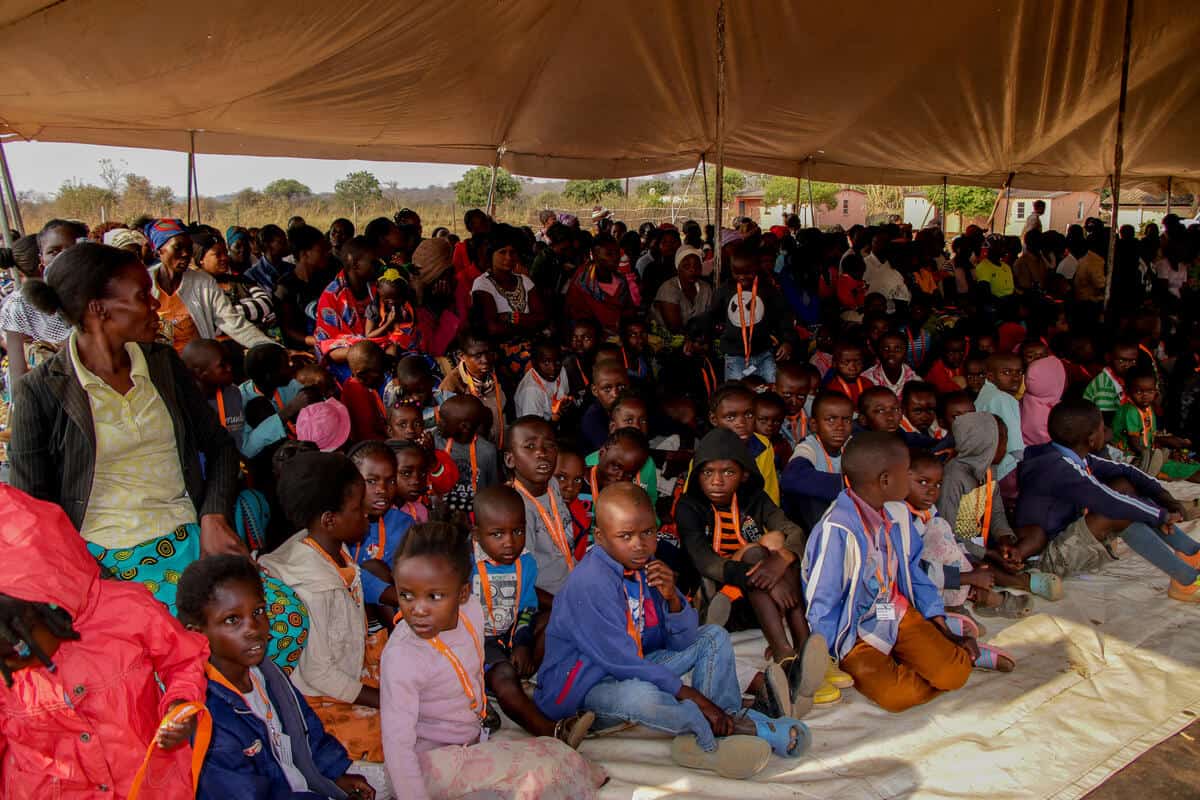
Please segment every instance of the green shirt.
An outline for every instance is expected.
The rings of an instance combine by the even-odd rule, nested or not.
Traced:
[[[1144,417],[1142,411],[1129,402],[1120,405],[1114,417],[1112,425],[1114,442],[1122,450],[1127,451],[1131,449],[1130,440],[1136,441],[1143,447],[1152,446],[1157,432],[1157,424],[1153,410],[1147,409]],[[1147,421],[1149,430],[1145,431],[1144,426]]]
[[[1109,369],[1105,368],[1089,383],[1084,392],[1084,399],[1093,403],[1103,412],[1114,412],[1123,404],[1125,394],[1123,388]]]

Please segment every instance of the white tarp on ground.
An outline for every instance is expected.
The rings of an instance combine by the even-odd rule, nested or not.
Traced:
[[[793,763],[776,757],[752,783],[724,780],[710,773],[688,772],[670,764],[668,739],[641,728],[584,742],[581,752],[603,764],[613,779],[603,792],[604,798],[840,798],[1049,798],[1069,800],[1080,797],[1154,745],[1190,724],[1200,712],[1200,608],[1166,599],[1167,578],[1127,549],[1102,572],[1066,580],[1066,597],[1058,603],[1037,600],[1035,615],[1013,624],[986,619],[990,641],[1014,654],[1019,668],[1010,674],[975,671],[965,689],[899,715],[888,714],[850,689],[837,707],[812,712],[807,719],[815,741],[810,757]],[[764,642],[757,633],[735,634],[740,672],[751,675],[761,664]],[[1172,487],[1180,498],[1200,497],[1200,486],[1179,483]],[[1200,523],[1184,527],[1200,539]],[[511,723],[498,735],[513,736]]]
[[[716,0],[440,0],[433,2],[378,0],[208,0],[200,6],[121,0],[6,0],[0,8],[0,132],[31,139],[186,150],[191,130],[199,153],[490,164],[503,145],[501,164],[517,174],[573,178],[621,177],[694,167],[703,152],[713,161],[716,141]],[[861,183],[931,184],[942,181],[999,186],[1012,171],[1017,186],[1039,189],[1092,189],[1103,185],[1112,168],[1126,0],[928,0],[809,2],[727,0],[727,164],[755,171]],[[1163,186],[1170,175],[1178,192],[1200,187],[1200,73],[1193,66],[1200,21],[1195,5],[1167,0],[1135,0],[1125,145],[1124,183]]]

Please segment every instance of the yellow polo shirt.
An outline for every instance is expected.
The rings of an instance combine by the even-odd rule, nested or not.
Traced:
[[[96,448],[94,475],[86,513],[80,531],[84,538],[108,549],[129,547],[170,533],[180,525],[197,521],[195,507],[187,495],[173,427],[166,405],[151,381],[144,353],[136,343],[125,344],[131,360],[132,389],[123,396],[85,367],[78,356],[75,331],[68,340],[69,354],[78,379],[88,398],[94,425]]]

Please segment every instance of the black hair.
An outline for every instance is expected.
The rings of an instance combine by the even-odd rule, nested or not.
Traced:
[[[271,378],[289,358],[287,349],[278,343],[270,342],[253,346],[246,353],[244,359],[244,370],[246,375],[255,384],[261,386]]]
[[[317,246],[325,240],[325,236],[314,226],[304,224],[288,229],[287,236],[292,254],[298,257],[301,252],[307,251]]]
[[[480,489],[473,499],[473,510],[477,524],[482,514],[487,512],[520,511],[525,512],[524,502],[515,489],[503,483]]]
[[[739,382],[727,382],[721,386],[712,394],[709,404],[709,410],[710,414],[715,414],[720,404],[731,397],[740,396],[747,398],[753,401],[756,395],[753,391],[743,384]]]
[[[23,295],[34,307],[46,314],[60,312],[65,319],[74,325],[78,326],[89,303],[107,296],[109,285],[121,270],[127,267],[141,265],[139,257],[130,251],[90,242],[83,242],[65,250],[57,256],[44,278],[26,280],[22,286]]]
[[[874,397],[895,396],[891,389],[884,386],[869,386],[862,391],[858,399],[858,412],[865,414],[866,412],[867,400]]]
[[[386,461],[394,461],[394,453],[391,447],[380,440],[366,440],[356,444],[348,451],[347,456],[358,468],[368,459],[374,457],[379,457]]]
[[[364,229],[363,236],[373,249],[386,237],[393,228],[397,227],[393,221],[385,217],[378,217],[369,221]]]
[[[51,603],[28,601],[0,593],[0,641],[15,649],[22,645],[47,668],[53,667],[51,659],[37,644],[33,636],[33,622],[40,622],[56,638],[62,640],[77,640],[81,637],[74,628],[71,616],[63,609]],[[7,687],[13,687],[12,672],[3,659],[0,659],[0,673]]]
[[[768,390],[756,395],[754,399],[755,405],[772,406],[782,410],[786,416],[787,410],[787,405],[783,398],[775,392]]]
[[[421,557],[433,558],[440,557],[446,559],[464,584],[471,578],[473,556],[468,533],[464,528],[450,523],[432,521],[414,525],[408,531],[402,540],[394,556],[392,566],[395,571],[403,560]]]
[[[488,218],[488,216],[485,212],[478,208],[473,208],[466,211],[463,218],[464,225],[469,231],[471,224],[471,220],[476,217]]]
[[[340,224],[348,229],[350,237],[353,237],[356,231],[354,223],[351,220],[344,218],[338,218],[332,221],[330,225],[330,231],[334,227]]]
[[[954,402],[965,401],[973,406],[975,402],[965,390],[960,390],[943,394],[938,396],[938,416],[945,417],[947,409],[950,403]]]
[[[232,554],[220,554],[205,557],[191,563],[183,572],[178,581],[176,599],[177,617],[184,625],[199,626],[204,624],[206,607],[213,599],[217,589],[226,583],[242,582],[256,586],[259,592],[265,594],[259,572],[254,563],[244,556]]]
[[[492,347],[492,340],[487,333],[474,326],[468,326],[459,334],[456,341],[458,348],[465,353],[469,343],[474,342],[480,342]]]
[[[619,327],[620,336],[625,336],[631,326],[636,325],[640,325],[644,328],[648,327],[645,319],[638,315],[627,315],[620,320]]]
[[[286,516],[296,529],[307,528],[325,512],[340,512],[347,496],[354,486],[362,484],[363,480],[354,463],[344,455],[334,452],[327,453],[318,451],[295,454],[283,464],[278,484],[278,495]]]
[[[345,253],[347,261],[352,261],[365,254],[374,257],[375,255],[375,250],[374,246],[368,238],[364,236],[355,236],[348,241],[345,246]]]
[[[422,447],[414,442],[403,440],[387,440],[386,445],[391,452],[393,459],[403,453],[413,451],[417,453],[421,456],[423,466],[428,469],[430,466],[431,455],[425,451]]]
[[[551,422],[542,416],[535,414],[527,414],[518,418],[508,426],[508,434],[504,438],[504,450],[511,453],[513,442],[513,438],[512,433],[519,427],[533,425],[545,426],[553,434],[554,428]]]
[[[571,325],[572,330],[578,327],[586,327],[591,329],[595,333],[600,334],[600,325],[598,321],[592,318],[581,318],[573,321]]]
[[[910,470],[914,470],[926,466],[937,466],[940,468],[944,467],[943,463],[937,456],[927,449],[919,448],[910,448],[909,452],[910,460]]]
[[[40,265],[40,255],[37,235],[30,234],[16,239],[11,248],[0,248],[0,269],[15,268],[26,277],[37,277]]]
[[[1148,380],[1152,381],[1157,389],[1157,377],[1152,370],[1139,368],[1135,368],[1129,372],[1125,379],[1125,385],[1131,389],[1135,381],[1142,380]]]
[[[890,459],[900,454],[907,456],[908,450],[901,438],[894,433],[870,431],[864,431],[856,434],[846,443],[841,460],[842,471],[853,488],[854,484],[871,481],[879,476],[890,464]]]
[[[572,238],[572,234],[571,229],[561,223],[555,222],[545,231],[545,237],[550,244],[557,244],[568,241]]]
[[[193,244],[193,259],[195,264],[199,266],[208,252],[220,242],[225,242],[219,234],[215,234],[206,229],[201,229],[190,233]]]
[[[933,394],[936,400],[938,393],[937,387],[933,384],[925,381],[918,380],[914,380],[906,383],[901,392],[901,399],[902,405],[907,403],[912,395],[917,394]]]
[[[619,244],[609,233],[601,233],[592,237],[591,246],[592,249],[610,245],[619,248]]]
[[[265,249],[265,245],[270,241],[280,238],[286,239],[287,235],[285,231],[277,225],[271,224],[267,224],[260,228],[258,234],[258,240],[261,248]]]
[[[602,449],[624,443],[628,443],[649,452],[650,447],[648,438],[638,428],[627,427],[620,428],[610,433],[602,445]]]
[[[427,361],[419,355],[411,354],[400,358],[396,365],[394,372],[398,381],[402,382],[421,377],[432,377],[432,372]]]
[[[646,406],[649,412],[650,406],[649,402],[639,393],[635,391],[627,389],[619,394],[618,398],[610,408],[609,413],[610,418],[614,416],[618,408],[630,402],[639,402]]]
[[[1071,448],[1084,444],[1101,422],[1102,416],[1099,408],[1092,402],[1082,399],[1069,399],[1061,402],[1051,409],[1048,419],[1047,427],[1051,440],[1055,443]]]
[[[547,336],[539,336],[533,340],[530,346],[530,354],[535,357],[540,351],[553,349],[561,353],[562,347],[561,343],[555,339]]]
[[[78,239],[86,237],[88,232],[87,227],[80,222],[58,218],[54,218],[45,223],[37,235],[39,247],[44,239],[46,234],[52,230],[62,228],[73,234],[73,238]]]
[[[848,396],[844,393],[823,389],[818,393],[813,401],[812,408],[812,417],[814,420],[819,417],[820,411],[826,404],[833,402],[843,402],[850,406],[853,412],[854,405]]]

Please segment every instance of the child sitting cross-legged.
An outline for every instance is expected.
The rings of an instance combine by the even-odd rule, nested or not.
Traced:
[[[767,438],[755,432],[756,419],[755,410],[756,394],[741,383],[726,383],[714,393],[711,400],[709,420],[713,427],[730,430],[741,439],[758,468],[764,484],[764,491],[777,504],[780,498],[779,478],[775,466],[775,453]]]
[[[814,401],[809,434],[797,447],[782,476],[783,500],[782,506],[790,518],[810,527],[838,495],[842,488],[841,451],[851,434],[854,409],[848,397],[838,392],[823,392]]]
[[[1128,397],[1115,414],[1112,425],[1114,442],[1121,451],[1133,454],[1133,464],[1154,478],[1162,475],[1168,479],[1200,482],[1200,465],[1170,459],[1170,448],[1188,448],[1192,444],[1189,440],[1159,432],[1153,407],[1158,395],[1156,376],[1151,372],[1131,374],[1127,379]]]
[[[530,365],[514,393],[514,403],[517,416],[536,415],[553,422],[558,422],[562,414],[573,401],[567,374],[563,365],[561,349],[558,343],[552,340],[542,339],[532,343]]]
[[[471,594],[472,554],[467,532],[447,523],[430,522],[414,526],[402,543],[393,566],[401,617],[384,653],[381,695],[387,773],[397,797],[415,800],[435,800],[478,795],[530,798],[594,798],[605,777],[603,771],[560,740],[547,737],[515,741],[490,741],[482,723],[487,714],[483,607]]]
[[[816,703],[824,705],[840,699],[840,691],[832,685],[823,686],[828,665],[827,645],[821,636],[810,636],[803,606],[799,564],[805,540],[803,529],[791,522],[762,489],[762,478],[740,439],[730,431],[719,428],[709,432],[696,447],[693,476],[676,509],[677,531],[690,559],[709,587],[706,623],[725,626],[734,610],[742,627],[755,625],[763,631],[775,663],[784,669],[780,672],[767,670],[767,688],[792,717],[802,717]],[[786,685],[773,685],[780,674],[786,674]]]
[[[569,717],[582,708],[595,712],[601,723],[635,722],[675,735],[670,752],[675,762],[686,767],[712,770],[727,778],[748,778],[765,767],[773,747],[782,754],[800,755],[808,748],[808,730],[799,720],[771,720],[756,709],[743,713],[732,647],[724,628],[698,625],[697,613],[676,590],[674,573],[662,562],[654,559],[657,537],[654,512],[645,491],[629,482],[606,486],[597,503],[596,545],[572,573],[555,604],[547,632],[546,657],[539,671],[535,699],[541,711],[554,720]],[[733,734],[760,732],[773,741]],[[693,676],[690,687],[681,680],[688,672]]]
[[[909,494],[909,455],[903,441],[891,434],[866,432],[856,435],[847,445],[841,464],[849,484],[813,530],[806,549],[805,582],[810,627],[825,637],[844,670],[853,676],[858,691],[890,712],[898,712],[929,701],[942,692],[959,689],[966,683],[978,652],[974,639],[950,632],[940,592],[921,568],[922,547],[903,502]]]
[[[242,556],[217,554],[192,563],[181,575],[177,598],[178,616],[188,629],[206,636],[209,644],[207,707],[213,719],[213,734],[200,776],[196,796],[202,800],[214,800],[235,797],[251,800],[274,800],[279,797],[304,798],[356,797],[370,799],[377,795],[367,779],[351,771],[352,763],[343,746],[330,734],[286,675],[265,656],[270,633],[263,586],[256,565]]]
[[[496,696],[503,712],[535,736],[553,736],[577,749],[594,720],[594,714],[585,712],[556,722],[546,718],[522,688],[522,680],[532,677],[537,667],[534,649],[534,616],[538,609],[538,595],[534,588],[538,577],[538,563],[526,549],[526,505],[511,486],[494,486],[481,491],[476,497],[473,528],[474,566],[472,578],[473,593],[484,609],[484,659],[485,681],[490,694]]]

